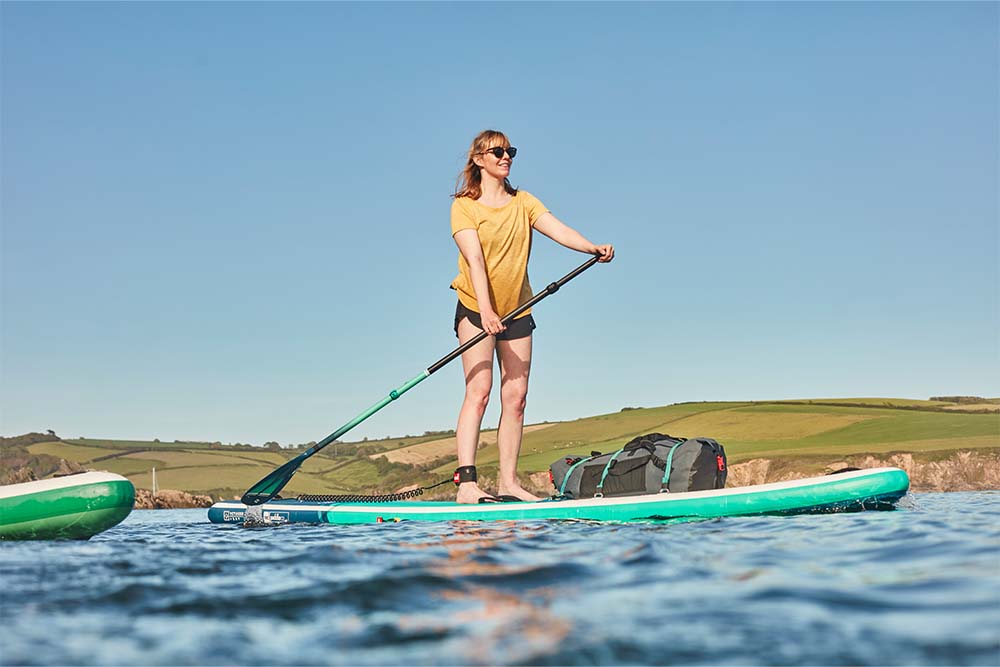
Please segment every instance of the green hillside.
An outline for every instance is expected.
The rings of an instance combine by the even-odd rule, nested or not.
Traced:
[[[652,408],[640,408],[537,427],[524,434],[520,469],[524,474],[546,470],[551,462],[564,454],[614,450],[637,435],[653,432],[689,437],[712,436],[724,444],[732,464],[755,458],[766,458],[815,471],[845,455],[909,452],[922,459],[942,458],[959,449],[1000,449],[1000,406],[994,398],[974,402],[922,401],[898,399],[865,398],[761,402],[688,403]],[[65,459],[93,469],[102,469],[126,475],[140,488],[151,488],[155,466],[158,486],[221,497],[236,496],[302,449],[287,449],[191,442],[172,443],[86,439],[37,441],[38,437],[22,449],[47,461]],[[454,469],[453,454],[442,438],[451,434],[427,434],[422,436],[332,445],[306,462],[283,493],[287,497],[302,493],[388,492],[409,484],[428,484],[446,478]],[[476,461],[484,475],[492,475],[499,457],[495,444],[482,447]]]
[[[66,439],[45,438],[32,433],[30,437],[2,438],[4,458],[18,449],[17,465],[25,465],[25,453],[47,463],[45,467],[36,467],[41,476],[56,470],[59,458],[79,464],[87,468],[111,471],[128,477],[139,488],[152,488],[154,467],[158,488],[173,489],[222,497],[237,495],[307,446],[288,449],[201,442],[126,441],[88,438]],[[439,435],[423,436],[334,444],[312,457],[287,488],[289,494],[351,492],[381,484],[402,485],[419,472],[411,466],[396,465],[380,460],[372,461],[371,455],[438,439]],[[0,464],[0,477],[8,471]]]
[[[707,436],[724,443],[731,464],[755,458],[833,459],[850,454],[910,452],[927,457],[943,456],[958,449],[981,448],[1000,448],[1000,414],[949,412],[930,402],[892,401],[885,399],[863,399],[852,406],[849,399],[828,402],[720,403],[681,404],[659,408],[633,410],[558,424],[548,429],[526,434],[522,446],[521,470],[544,470],[556,458],[565,453],[613,450],[637,435],[653,431],[686,437]],[[497,461],[497,451],[483,450],[477,462],[487,468]],[[446,472],[449,465],[442,465],[437,471]]]

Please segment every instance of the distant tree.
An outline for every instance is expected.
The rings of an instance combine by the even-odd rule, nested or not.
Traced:
[[[271,450],[280,450],[281,448],[280,444],[274,441],[270,441],[264,444],[265,447]]]
[[[940,396],[936,397],[930,397],[930,401],[947,402],[962,404],[970,404],[983,403],[987,402],[985,398],[974,396]]]
[[[54,437],[57,437],[55,432],[51,429],[49,429],[48,431],[47,429],[47,434]]]
[[[158,438],[154,438],[153,442],[159,444],[161,442]]]

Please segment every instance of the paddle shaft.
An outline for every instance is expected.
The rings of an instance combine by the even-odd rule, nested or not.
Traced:
[[[281,466],[251,487],[242,497],[242,502],[249,507],[262,504],[275,497],[288,482],[305,460],[342,436],[356,426],[408,391],[468,349],[482,341],[488,334],[484,331],[433,364],[418,375],[392,391],[384,398],[313,446]],[[596,263],[600,258],[595,256],[546,288],[527,302],[502,318],[502,322],[506,324],[549,295],[555,293],[563,285]]]
[[[308,458],[339,438],[389,404],[472,347],[491,335],[483,331],[476,336],[437,361],[419,374],[390,392],[387,396],[313,446],[306,450],[299,458],[303,459]],[[557,291],[565,284],[599,261],[599,256],[594,256],[558,280],[550,284],[524,304],[504,316],[501,321],[505,325],[513,320],[536,304]]]

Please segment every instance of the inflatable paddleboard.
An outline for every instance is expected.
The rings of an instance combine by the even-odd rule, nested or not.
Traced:
[[[768,484],[705,491],[531,502],[495,503],[473,505],[439,501],[410,501],[379,503],[351,502],[330,503],[293,500],[276,500],[249,507],[237,501],[217,502],[208,510],[208,519],[214,523],[305,523],[354,524],[402,521],[520,520],[572,519],[616,522],[684,518],[707,518],[769,514],[798,514],[891,509],[910,487],[906,471],[895,468],[876,468]]]
[[[0,486],[0,540],[49,539],[86,539],[117,524],[129,515],[134,506],[135,490],[131,482],[123,476],[107,472],[86,472],[61,477],[4,486]]]

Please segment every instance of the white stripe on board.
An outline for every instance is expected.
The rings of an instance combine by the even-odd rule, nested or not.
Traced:
[[[7,498],[41,492],[105,482],[120,481],[129,481],[124,477],[115,473],[90,471],[83,473],[48,479],[3,486],[0,486],[0,498]]]

